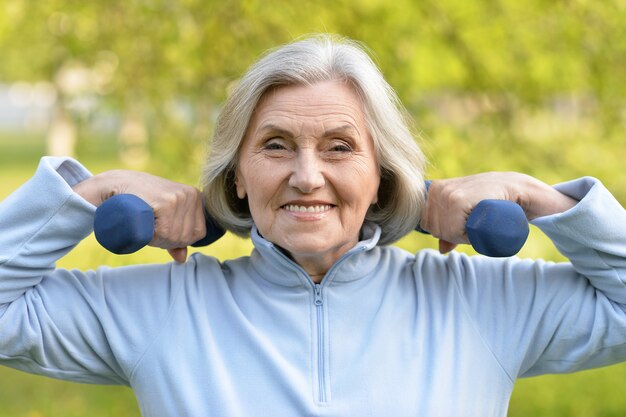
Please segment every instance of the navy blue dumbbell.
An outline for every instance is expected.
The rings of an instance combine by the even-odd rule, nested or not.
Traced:
[[[474,208],[467,219],[465,227],[469,242],[478,253],[492,257],[506,257],[513,256],[520,251],[527,239],[529,232],[529,225],[523,209],[517,204],[511,201],[505,200],[486,199],[479,202]],[[423,233],[427,233],[417,225],[416,230]]]
[[[513,256],[519,252],[525,243],[529,234],[529,227],[527,218],[521,206],[511,201],[506,200],[486,199],[479,202],[471,212],[466,222],[465,227],[469,242],[478,253],[492,257],[508,257]],[[415,229],[422,233],[427,233],[418,224]],[[431,181],[426,181],[426,190],[430,187]]]
[[[153,209],[142,199],[132,194],[119,194],[108,199],[96,209],[94,221],[94,231],[97,241],[105,248],[114,254],[128,254],[133,253],[144,247],[152,240],[154,235],[155,221]],[[225,231],[213,220],[209,216],[205,216],[207,233],[205,237],[191,245],[195,247],[206,246],[217,240],[224,235]]]

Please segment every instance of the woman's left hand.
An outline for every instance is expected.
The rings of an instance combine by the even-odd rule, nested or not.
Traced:
[[[552,187],[528,175],[511,172],[491,172],[450,179],[433,181],[430,185],[426,205],[422,215],[420,227],[439,239],[439,248],[442,253],[447,253],[453,249],[459,244],[468,243],[465,224],[470,213],[479,202],[486,199],[495,199],[512,201],[520,205],[524,211],[529,221],[542,216],[563,212],[574,206],[577,201],[559,192]]]

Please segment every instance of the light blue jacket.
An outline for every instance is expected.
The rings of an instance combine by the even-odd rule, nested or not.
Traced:
[[[330,269],[320,285],[315,285],[301,268],[253,230],[254,250],[250,256],[224,262],[197,254],[184,264],[143,265],[86,272],[55,269],[55,262],[91,232],[95,208],[72,192],[70,186],[90,175],[79,163],[68,159],[44,158],[34,177],[0,204],[0,363],[30,372],[80,382],[128,385],[133,388],[144,416],[429,416],[505,416],[515,379],[522,376],[571,371],[610,364],[626,359],[626,287],[626,212],[597,180],[586,178],[560,185],[557,189],[582,201],[568,212],[534,221],[572,262],[557,264],[533,260],[469,257],[456,253],[444,256],[428,249],[413,255],[397,248],[376,246],[380,231],[376,225],[365,224],[362,240]]]

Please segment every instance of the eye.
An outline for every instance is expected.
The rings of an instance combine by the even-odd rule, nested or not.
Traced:
[[[333,152],[338,152],[343,153],[352,152],[353,150],[352,148],[349,144],[342,140],[338,140],[330,143],[329,150]]]
[[[272,138],[268,140],[263,144],[263,149],[265,150],[274,151],[279,150],[283,150],[287,149],[285,145],[283,140],[280,138]]]

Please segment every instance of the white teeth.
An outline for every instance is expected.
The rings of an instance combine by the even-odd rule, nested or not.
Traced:
[[[304,206],[296,205],[287,205],[283,207],[288,211],[297,212],[302,212],[313,213],[322,212],[330,210],[331,206],[329,205]]]

